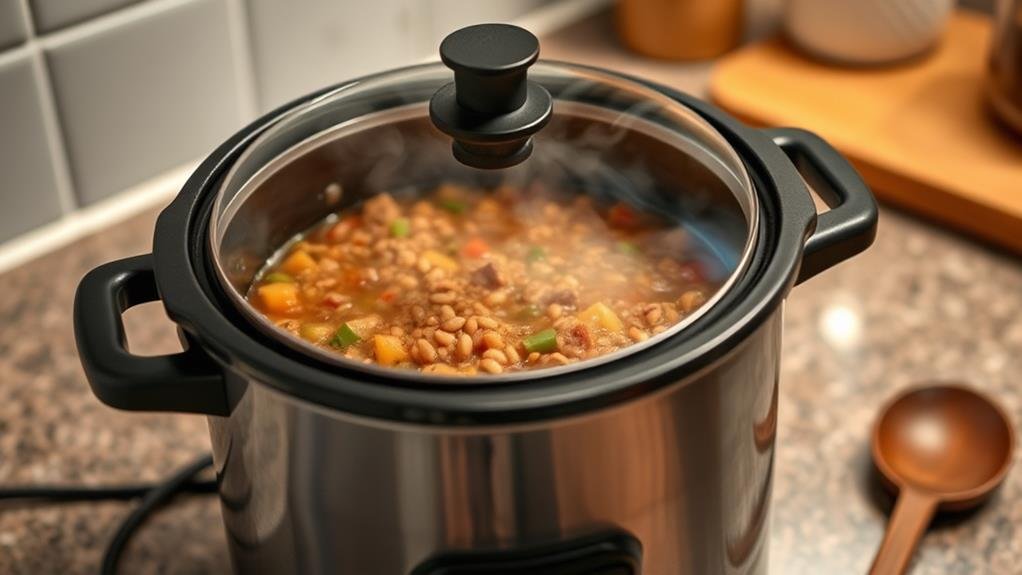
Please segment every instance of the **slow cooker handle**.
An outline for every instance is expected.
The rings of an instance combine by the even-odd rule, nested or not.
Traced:
[[[795,128],[764,129],[766,134],[791,160],[802,176],[832,209],[818,216],[816,229],[805,241],[803,259],[797,280],[800,283],[833,266],[863,251],[870,246],[875,238],[878,218],[877,204],[871,191],[851,164],[827,142],[812,132]]]
[[[222,369],[196,345],[178,354],[148,357],[132,355],[127,349],[122,314],[130,307],[159,299],[150,255],[142,255],[108,263],[92,270],[83,277],[77,289],[74,306],[75,337],[80,359],[93,392],[101,401],[115,408],[137,411],[168,411],[223,415],[228,414]]]

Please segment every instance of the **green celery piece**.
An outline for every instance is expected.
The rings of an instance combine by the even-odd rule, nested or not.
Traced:
[[[401,218],[397,218],[392,221],[390,225],[390,235],[397,238],[407,237],[410,233],[410,223],[408,219],[403,217]]]
[[[545,353],[552,352],[557,349],[556,331],[552,328],[548,328],[531,335],[523,339],[523,345],[528,353],[536,352]]]
[[[332,340],[331,343],[334,347],[344,348],[359,341],[361,339],[346,322],[339,327]]]
[[[640,251],[638,247],[632,242],[625,240],[617,242],[616,246],[619,252],[631,256],[638,255]]]
[[[464,201],[456,199],[449,198],[447,199],[442,199],[438,202],[441,208],[453,214],[461,214],[465,212],[467,208],[467,204]]]

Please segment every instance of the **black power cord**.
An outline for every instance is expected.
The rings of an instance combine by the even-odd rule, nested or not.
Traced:
[[[0,500],[37,500],[45,502],[73,502],[84,501],[129,500],[141,497],[159,485],[152,483],[144,483],[113,486],[68,486],[46,485],[7,487],[0,487]],[[191,481],[182,486],[181,492],[200,494],[215,493],[217,489],[216,481]]]
[[[194,477],[212,465],[212,456],[205,455],[183,467],[161,483],[90,487],[84,486],[28,486],[0,487],[0,500],[24,499],[57,502],[115,500],[127,500],[142,497],[141,502],[121,523],[106,550],[101,568],[100,575],[115,575],[118,563],[125,548],[131,537],[150,515],[180,493],[185,492],[199,494],[215,493],[217,489],[216,481],[196,481]]]
[[[182,468],[164,482],[148,492],[139,504],[120,525],[105,552],[100,573],[104,575],[115,575],[121,555],[134,532],[143,524],[154,511],[166,503],[182,490],[192,479],[196,475],[213,464],[212,456],[206,455],[199,458],[192,463]]]

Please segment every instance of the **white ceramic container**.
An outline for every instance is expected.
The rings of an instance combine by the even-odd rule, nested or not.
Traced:
[[[862,65],[884,64],[910,58],[926,51],[938,40],[954,4],[954,0],[788,0],[785,16],[785,26],[790,39],[801,48],[812,55],[826,60],[845,64]]]

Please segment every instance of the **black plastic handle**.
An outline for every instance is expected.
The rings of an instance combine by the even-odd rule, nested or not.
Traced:
[[[441,87],[432,97],[430,103],[430,116],[436,128],[453,137],[452,151],[456,159],[468,166],[483,169],[503,169],[519,164],[529,157],[533,148],[531,136],[547,125],[552,113],[552,97],[542,85],[528,80],[527,70],[539,57],[539,40],[530,32],[514,25],[490,23],[458,29],[443,40],[440,47],[441,60],[454,71],[454,82]]]
[[[94,394],[106,404],[119,409],[138,411],[165,411],[228,415],[222,368],[202,350],[194,346],[180,353],[170,355],[147,357],[133,355],[127,349],[122,313],[130,307],[159,299],[150,254],[116,261],[97,267],[84,276],[77,289],[74,307],[75,336],[81,362]]]
[[[833,266],[863,251],[874,242],[878,219],[877,204],[871,191],[850,163],[828,143],[812,132],[794,128],[765,129],[766,134],[788,156],[804,179],[821,197],[831,209],[818,216],[816,228],[805,242],[803,259],[797,280],[800,283]]]

